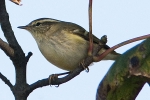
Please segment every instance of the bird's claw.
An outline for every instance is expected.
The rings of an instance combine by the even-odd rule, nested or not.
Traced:
[[[53,74],[49,76],[49,83],[50,87],[52,84],[52,80],[54,80],[59,77],[58,76],[57,74]],[[59,85],[58,84],[58,86],[59,86]]]
[[[58,76],[69,74],[72,72],[64,72],[66,73],[53,74],[49,76],[49,85],[51,86],[52,85],[52,81],[58,79]],[[54,87],[59,87],[59,84],[58,84]]]

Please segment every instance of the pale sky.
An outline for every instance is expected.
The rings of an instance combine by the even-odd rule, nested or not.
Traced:
[[[19,29],[16,27],[26,25],[33,20],[40,18],[46,17],[48,18],[52,18],[65,21],[73,22],[80,25],[88,31],[88,0],[22,0],[22,6],[18,6],[8,0],[6,0],[6,6],[10,17],[10,21],[15,35],[19,43],[24,51],[26,55],[29,51],[33,52],[33,56],[30,58],[27,69],[27,81],[30,85],[38,80],[49,77],[52,74],[66,72],[63,70],[59,69],[53,65],[48,62],[42,55],[39,50],[35,41],[29,32],[24,30]],[[111,46],[132,38],[148,34],[150,33],[150,27],[149,29],[150,23],[150,0],[93,0],[93,33],[99,38],[104,35],[107,35],[108,39],[108,45]],[[29,95],[28,100],[88,100],[94,100],[95,98],[96,92],[98,85],[113,63],[113,61],[102,61],[91,65],[89,73],[84,71],[78,76],[70,81],[66,83],[61,85],[57,88],[54,86],[50,87],[50,86],[39,88],[35,90]],[[13,65],[9,58],[6,56],[2,50],[0,50],[0,56],[1,65],[0,69],[1,73],[7,77],[14,85],[15,82],[15,74]],[[12,93],[9,88],[5,83],[0,80],[0,100],[13,100],[14,98]],[[150,93],[150,88],[146,83],[142,90],[139,94],[136,100],[147,100],[150,98],[149,91]],[[127,50],[139,43],[140,42],[136,42],[118,49],[116,51],[122,54]],[[0,31],[0,38],[5,39],[1,30]]]

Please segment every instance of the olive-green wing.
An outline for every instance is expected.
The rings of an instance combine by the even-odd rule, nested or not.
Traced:
[[[89,31],[88,33],[85,29],[78,25],[73,23],[67,23],[68,25],[67,24],[68,30],[72,31],[72,33],[78,35],[88,41],[89,41]],[[95,36],[93,34],[93,42],[99,44],[101,42],[103,42]]]

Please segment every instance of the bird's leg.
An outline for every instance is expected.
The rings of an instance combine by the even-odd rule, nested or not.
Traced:
[[[80,63],[86,72],[89,72],[89,68],[85,66],[84,59],[80,62]]]
[[[54,80],[58,78],[58,76],[69,74],[71,73],[71,71],[69,72],[60,73],[56,74],[53,74],[49,76],[49,83],[51,87],[52,80]],[[58,86],[59,86],[59,85],[58,84]]]

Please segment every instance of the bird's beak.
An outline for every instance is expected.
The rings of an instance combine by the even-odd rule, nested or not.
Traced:
[[[29,27],[27,26],[20,26],[16,28],[24,29],[27,29]]]

